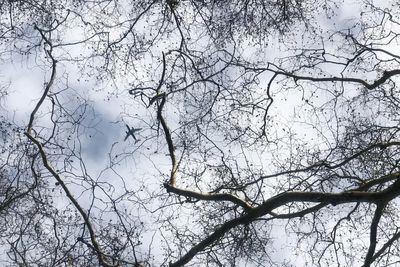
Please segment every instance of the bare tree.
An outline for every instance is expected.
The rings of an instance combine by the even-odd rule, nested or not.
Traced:
[[[113,1],[84,1],[56,0],[49,3],[45,1],[5,1],[0,5],[2,60],[8,64],[14,61],[24,62],[45,79],[40,92],[34,96],[26,118],[14,119],[11,112],[1,116],[0,201],[2,261],[14,266],[151,266],[158,265],[181,266],[280,266],[301,265],[390,266],[398,263],[400,171],[399,166],[399,91],[397,84],[400,73],[398,49],[399,23],[399,2],[375,4],[370,1],[258,1]],[[108,107],[118,114],[106,128],[99,110]],[[275,252],[279,242],[291,247],[283,257]],[[11,80],[10,89],[35,92],[33,88],[14,88]],[[286,242],[277,240],[278,233],[287,235]],[[354,8],[349,19],[345,5]]]

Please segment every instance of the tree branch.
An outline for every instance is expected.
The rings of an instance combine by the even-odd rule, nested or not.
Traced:
[[[277,74],[283,75],[289,77],[290,77],[297,81],[300,80],[318,82],[346,82],[362,84],[364,86],[368,89],[371,90],[376,88],[384,83],[393,76],[398,75],[400,74],[400,69],[395,69],[397,70],[385,71],[383,72],[381,78],[377,79],[372,83],[369,83],[362,79],[357,78],[339,77],[335,77],[337,76],[323,78],[304,76],[296,75],[291,73],[279,71],[276,71],[270,70]]]
[[[382,203],[384,204],[379,204],[377,205],[373,219],[371,223],[370,240],[370,245],[365,259],[364,266],[365,267],[369,267],[373,261],[373,256],[375,251],[377,240],[377,230],[380,218],[381,218],[384,209],[386,205],[386,203]]]
[[[216,201],[228,201],[240,206],[247,211],[249,211],[253,208],[250,204],[243,200],[231,194],[225,193],[216,194],[210,193],[201,193],[183,189],[177,188],[165,182],[164,186],[167,190],[167,192],[172,192],[181,196],[184,196],[189,198],[193,198],[201,200]]]
[[[273,197],[264,202],[263,204],[251,210],[246,214],[240,217],[230,220],[223,224],[209,236],[193,247],[182,257],[174,263],[170,263],[170,267],[182,266],[187,263],[198,253],[214,242],[221,238],[231,229],[243,224],[248,224],[278,208],[292,202],[312,202],[336,205],[338,204],[359,202],[376,203],[380,202],[384,194],[392,191],[385,191],[379,192],[368,192],[348,191],[340,193],[303,192],[287,192]]]

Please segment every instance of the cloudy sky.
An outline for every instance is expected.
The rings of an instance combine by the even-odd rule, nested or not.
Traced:
[[[100,46],[104,39],[117,40],[127,27],[123,17],[111,16],[104,24],[121,22],[121,27],[105,36],[101,34],[95,38],[100,44],[98,48],[90,42],[53,48],[55,57],[61,59],[57,67],[57,77],[49,95],[57,100],[62,108],[56,107],[56,114],[68,114],[70,119],[79,119],[79,125],[63,123],[58,130],[56,138],[58,142],[69,145],[63,150],[58,150],[61,159],[68,154],[70,160],[64,173],[71,189],[78,197],[80,204],[87,209],[95,202],[99,209],[93,209],[93,214],[108,206],[109,198],[122,199],[117,205],[120,210],[126,209],[133,214],[132,219],[145,222],[140,250],[143,257],[148,257],[148,247],[153,245],[151,255],[162,258],[162,252],[158,249],[161,244],[165,244],[159,226],[166,226],[164,215],[171,216],[171,221],[189,225],[191,216],[201,219],[201,215],[186,210],[186,217],[179,218],[179,212],[184,212],[186,208],[176,208],[166,196],[162,184],[168,180],[171,163],[163,133],[157,120],[157,114],[154,107],[147,108],[148,101],[155,92],[151,90],[144,101],[127,93],[135,87],[155,87],[162,72],[161,52],[166,53],[180,46],[179,32],[165,28],[164,36],[149,49],[145,44],[138,58],[129,58],[126,70],[120,61],[111,62],[104,73],[95,73],[104,62],[96,57],[96,53],[105,49]],[[8,94],[3,103],[5,117],[24,129],[28,123],[30,115],[42,94],[51,72],[50,63],[39,47],[31,55],[7,54],[2,61],[1,79],[8,87]],[[303,101],[313,98],[315,106],[326,104],[329,94],[316,99],[300,90],[287,92],[278,90],[273,93],[274,102],[269,115],[274,119],[268,126],[273,128],[271,132],[276,140],[290,131],[301,137],[303,143],[314,143],[321,146],[328,144],[335,136],[311,125],[304,122],[303,115],[312,111]],[[300,31],[291,33],[289,40],[273,34],[267,41],[268,45],[254,48],[249,46],[251,42],[236,40],[242,47],[237,48],[243,59],[260,60],[277,63],[277,58],[290,55],[293,51],[281,48],[301,43],[318,47],[324,41],[312,38],[312,32],[305,33]],[[324,31],[348,29],[355,32],[359,29],[360,3],[353,1],[340,2],[333,16],[319,15],[315,20]],[[85,18],[73,15],[70,23],[55,42],[69,43],[91,37],[89,24],[82,23],[88,28],[81,27],[81,20],[89,20],[97,14],[86,11]],[[272,237],[275,248],[269,256],[276,261],[291,254],[290,246],[295,246],[290,235],[284,235],[285,224],[273,225]],[[51,98],[46,98],[37,115],[34,125],[39,133],[46,137],[53,125],[51,114],[52,106]],[[182,128],[179,123],[182,116],[178,99],[167,107],[165,113],[174,136],[178,136]],[[281,147],[279,156],[263,151],[247,154],[266,171],[276,171],[265,162],[273,158],[288,158],[289,151]],[[138,36],[148,37],[157,34],[157,27],[152,27],[162,16],[156,12],[137,24]],[[264,73],[258,77],[259,89],[264,91],[272,74]],[[126,126],[142,129],[136,133],[137,142],[130,137],[125,141]],[[192,34],[198,34],[198,47],[203,49],[206,43],[201,34],[202,29],[194,29]],[[68,204],[61,190],[56,190],[53,195],[63,206]],[[232,142],[225,147],[229,153],[245,154]],[[333,66],[324,66],[323,71],[335,74],[343,69]],[[295,255],[292,251],[297,266],[303,266],[305,257]],[[218,133],[212,132],[211,136],[217,144],[223,144]],[[91,185],[104,183],[104,190],[90,190]],[[112,218],[115,214],[99,214],[104,220]],[[94,55],[79,61],[75,58],[90,53]],[[193,186],[194,182],[178,181],[183,186]],[[183,148],[178,146],[176,156],[182,156]],[[157,208],[170,205],[171,209],[166,212]],[[325,49],[336,49],[335,44],[326,44]],[[196,22],[197,18],[187,13],[187,19]],[[207,180],[198,183],[212,183],[214,178],[209,176]],[[226,45],[225,49],[232,53],[234,45]],[[277,88],[283,80],[278,79],[272,85]],[[216,56],[206,49],[202,55]],[[54,163],[54,167],[66,166],[60,162]],[[122,42],[144,41],[127,39]],[[236,70],[227,70],[233,76]],[[199,155],[193,155],[194,163]],[[121,12],[127,17],[130,12]],[[115,68],[115,73],[106,71]],[[173,80],[175,73],[168,78]],[[327,121],[332,118],[320,118]],[[195,41],[191,44],[195,49]],[[58,121],[63,122],[62,116]]]

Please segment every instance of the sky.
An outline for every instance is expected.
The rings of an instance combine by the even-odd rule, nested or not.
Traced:
[[[131,64],[129,69],[125,73],[119,64],[115,66],[120,69],[113,75],[114,79],[100,79],[93,74],[97,68],[91,68],[88,64],[100,64],[100,60],[72,62],[74,57],[86,52],[89,48],[82,45],[70,46],[57,50],[57,55],[65,59],[59,64],[57,81],[52,90],[63,104],[65,110],[78,117],[85,106],[81,127],[76,128],[65,124],[66,130],[60,135],[62,139],[69,138],[70,132],[77,141],[69,144],[82,153],[77,157],[72,157],[75,161],[69,165],[73,170],[91,177],[90,181],[75,184],[71,182],[70,186],[79,199],[81,205],[87,208],[91,205],[92,197],[91,193],[79,187],[83,184],[88,188],[91,182],[107,183],[110,195],[117,197],[125,193],[125,187],[134,192],[120,206],[132,210],[135,216],[146,222],[141,249],[145,258],[148,246],[154,246],[151,254],[162,258],[162,252],[157,250],[163,238],[160,234],[156,221],[164,215],[163,211],[158,211],[156,207],[169,202],[163,197],[153,198],[163,193],[162,183],[167,180],[171,165],[166,144],[163,140],[162,131],[157,131],[156,114],[154,108],[146,109],[139,98],[134,98],[127,93],[135,84],[144,85],[154,85],[160,74],[162,64],[149,54],[156,54],[178,45],[176,32],[157,45]],[[7,117],[17,124],[26,127],[30,114],[41,95],[44,83],[48,81],[50,73],[49,64],[43,56],[22,56],[14,54],[2,62],[0,77],[4,84],[9,84],[9,93],[3,104]],[[304,92],[300,91],[296,93],[274,92],[274,104],[271,110],[271,116],[277,119],[269,125],[276,136],[284,135],[288,131],[292,131],[305,143],[327,144],[332,137],[323,130],[292,119],[298,114],[302,115],[310,111],[305,103],[299,103],[299,99],[304,98]],[[345,1],[340,4],[338,13],[328,19],[323,14],[318,18],[322,28],[327,27],[338,30],[352,28],[359,18],[358,2]],[[243,58],[261,57],[270,61],[289,52],[281,50],[280,38],[272,37],[268,46],[255,49],[242,47]],[[284,234],[285,225],[278,223],[273,226],[272,236],[275,241],[275,252],[271,254],[273,258],[278,260],[288,256],[287,244],[291,242],[291,236]],[[289,152],[282,149],[279,155],[264,154],[260,155],[249,153],[249,157],[253,157],[270,172],[275,169],[266,167],[272,157],[286,158]],[[47,98],[44,104],[41,108],[37,126],[52,127],[47,111],[51,110],[51,103]],[[177,122],[180,118],[178,106],[167,106],[166,111],[172,130],[178,132],[179,126]],[[62,37],[67,39],[84,36],[85,32],[81,28],[72,28]],[[143,129],[136,133],[138,143],[129,137],[125,142],[126,126]],[[265,88],[270,78],[269,74],[259,76],[260,88]],[[292,255],[296,266],[304,266],[303,256],[299,255]],[[60,201],[61,206],[67,203],[62,193],[56,191],[54,197]],[[114,31],[108,38],[117,37],[122,31]],[[232,145],[232,153],[241,154],[240,150]],[[191,217],[190,214],[184,219],[175,218],[172,222],[179,222]],[[181,210],[177,208],[169,212],[174,216]],[[141,29],[142,33],[154,34],[151,30]],[[323,95],[316,103],[324,104],[325,100]],[[337,71],[332,65],[325,68],[333,72]],[[154,21],[148,20],[150,26],[159,16],[153,15]],[[303,37],[299,31],[294,41]],[[97,192],[98,196],[106,198],[105,193]],[[142,22],[138,27],[147,27],[146,23]],[[144,199],[145,206],[136,202]],[[274,89],[283,80],[277,80]],[[152,81],[145,81],[150,77],[154,77]],[[191,183],[180,182],[183,186]],[[200,40],[199,47],[205,44]],[[102,215],[106,218],[115,215]],[[100,35],[99,40],[106,37]],[[213,136],[217,139],[218,133]],[[323,135],[327,140],[321,139]]]

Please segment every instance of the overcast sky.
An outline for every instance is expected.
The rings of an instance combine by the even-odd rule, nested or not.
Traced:
[[[100,82],[92,77],[82,77],[80,70],[71,62],[61,62],[59,68],[57,82],[52,89],[53,93],[58,92],[67,110],[74,110],[81,104],[82,99],[86,99],[89,107],[86,111],[83,123],[87,128],[82,127],[79,131],[82,156],[85,162],[88,173],[94,180],[108,182],[115,187],[114,196],[123,193],[123,184],[141,194],[137,199],[149,197],[163,191],[162,184],[168,177],[168,172],[171,166],[165,143],[156,138],[156,129],[149,129],[156,119],[154,111],[148,110],[142,105],[137,105],[139,101],[128,94],[130,87],[129,78],[121,76],[112,81]],[[6,116],[22,127],[26,127],[29,120],[29,116],[37,102],[50,75],[50,65],[33,57],[20,56],[16,54],[11,59],[3,61],[0,77],[4,84],[9,84],[9,94],[3,103],[7,112]],[[295,103],[302,93],[288,95],[284,92],[275,94],[275,100],[270,114],[279,119],[274,122],[278,133],[288,127],[307,138],[318,138],[320,129],[312,129],[305,124],[298,125],[293,123],[293,116],[301,111],[293,107],[288,108],[288,104]],[[351,28],[356,24],[359,16],[358,4],[351,4],[352,1],[345,1],[340,7],[337,15],[327,19],[320,18],[322,27],[329,27],[336,30]],[[138,209],[139,205],[135,203],[134,208],[136,213],[141,215],[150,224],[146,226],[151,230],[145,234],[143,249],[145,251],[156,231],[156,239],[153,243],[154,247],[158,246],[157,238],[161,238],[155,226],[150,223],[161,213],[152,214],[148,211],[156,208],[163,200],[156,200],[149,203],[149,210]],[[292,252],[290,248],[290,236],[283,235],[285,225],[276,225],[273,232],[277,248],[271,255],[276,258],[285,257]],[[272,61],[280,54],[271,54],[271,51],[279,51],[278,44],[270,43],[265,49],[258,52],[258,56],[263,55]],[[142,129],[134,134],[140,141],[136,142],[130,137],[125,142],[126,126]],[[80,197],[80,204],[90,206],[90,194]],[[51,107],[51,102],[46,100],[45,105],[41,107],[41,114],[47,114]],[[40,125],[50,127],[51,123],[46,115],[42,119],[38,119]],[[293,255],[297,266],[304,266],[304,257]],[[136,66],[138,70],[150,66],[160,64],[155,62],[146,62],[146,58],[142,61],[149,66]],[[175,107],[168,107],[170,112],[167,116],[176,119],[179,115],[172,113]],[[266,75],[260,77],[260,84],[266,84],[270,76]],[[110,170],[110,157],[116,163]],[[144,191],[137,191],[144,185],[148,188]],[[73,47],[65,49],[72,49],[75,54],[79,49]],[[160,46],[159,50],[170,46],[164,44]],[[80,97],[79,102],[74,100],[76,96]],[[130,205],[128,200],[121,205]],[[270,38],[278,43],[279,39]],[[271,155],[265,155],[266,160]],[[247,49],[243,48],[244,55]],[[116,160],[115,156],[122,158]],[[155,248],[152,253],[157,253]],[[79,161],[76,166],[79,169]]]

